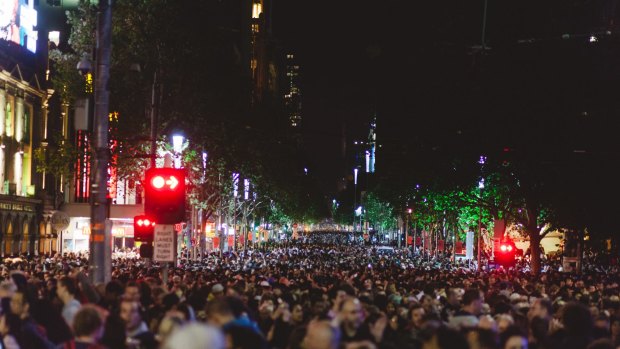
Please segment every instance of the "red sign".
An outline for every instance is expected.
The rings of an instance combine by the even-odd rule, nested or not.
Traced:
[[[421,237],[416,237],[416,247],[421,245],[422,239],[421,241]]]
[[[456,241],[455,252],[455,253],[460,254],[464,253],[463,252],[463,242],[459,241],[457,243]]]
[[[411,245],[413,242],[413,238],[412,236],[408,236],[407,239],[407,245]]]
[[[218,237],[213,237],[212,241],[213,243],[213,248],[219,248],[220,242],[220,238]]]
[[[183,228],[183,224],[181,223],[178,223],[174,224],[174,230],[177,232],[181,232]]]
[[[444,240],[440,239],[442,240],[438,240],[437,245],[437,249],[440,251],[444,251],[445,246],[444,245]]]
[[[228,244],[229,248],[232,248],[234,244],[234,237],[233,235],[229,235],[228,238]]]

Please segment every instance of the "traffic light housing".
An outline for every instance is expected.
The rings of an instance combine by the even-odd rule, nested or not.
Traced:
[[[185,175],[182,169],[166,168],[151,168],[146,171],[144,189],[145,187],[145,214],[154,218],[157,224],[173,224],[181,222],[185,219]]]
[[[495,252],[495,258],[497,263],[505,267],[514,266],[516,259],[515,260],[516,254],[516,247],[512,241],[502,241],[499,246],[499,250]]]
[[[154,231],[155,223],[154,219],[148,216],[144,215],[139,215],[134,217],[134,240],[142,242],[152,242],[154,237]]]

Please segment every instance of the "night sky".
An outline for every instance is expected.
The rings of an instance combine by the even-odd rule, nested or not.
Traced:
[[[612,184],[615,177],[610,171],[618,160],[618,142],[612,125],[620,113],[618,99],[620,76],[620,40],[612,20],[620,21],[614,0],[588,1],[489,1],[485,41],[491,49],[483,56],[475,49],[481,42],[484,0],[462,1],[307,1],[277,1],[274,10],[274,35],[299,57],[301,67],[305,142],[311,153],[324,189],[334,191],[337,178],[342,176],[345,168],[340,158],[340,144],[343,125],[349,142],[366,137],[368,124],[373,114],[377,111],[379,142],[385,146],[378,156],[378,167],[386,156],[394,159],[414,151],[441,152],[445,154],[464,154],[474,159],[479,154],[491,155],[507,148],[553,161],[581,163],[580,156],[588,157],[587,168],[578,168],[589,181]],[[589,43],[589,37],[596,34],[599,42]],[[600,34],[611,30],[612,35]]]

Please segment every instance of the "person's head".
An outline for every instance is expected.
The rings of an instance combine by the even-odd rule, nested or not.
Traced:
[[[550,300],[544,298],[536,299],[528,311],[528,319],[530,320],[535,317],[539,317],[547,319],[551,318],[553,314],[553,306]]]
[[[0,283],[0,299],[3,298],[11,298],[17,289],[17,287],[13,281],[9,280],[5,280]]]
[[[446,298],[447,303],[454,307],[457,307],[460,303],[461,299],[461,295],[460,294],[456,288],[449,288],[447,293]]]
[[[424,318],[426,312],[422,305],[418,304],[414,304],[410,309],[410,315],[409,317],[412,325],[418,329],[422,327]]]
[[[104,323],[100,309],[92,305],[83,305],[78,311],[75,316],[73,323],[73,327],[74,333],[77,338],[90,338],[96,341],[100,340],[103,334]]]
[[[526,335],[516,326],[511,326],[502,333],[501,338],[501,349],[528,349],[528,340]]]
[[[218,327],[222,327],[235,319],[233,310],[231,306],[226,297],[226,298],[217,298],[207,303],[206,308],[206,312],[207,322],[211,325]]]
[[[140,300],[140,292],[139,285],[135,282],[131,282],[127,283],[123,297],[123,298],[127,300],[138,301]]]
[[[224,288],[222,284],[218,283],[211,288],[211,293],[212,293],[214,297],[220,297],[224,295]]]
[[[566,331],[571,334],[578,336],[586,336],[590,334],[592,329],[593,323],[589,309],[585,305],[578,303],[570,302],[565,305],[562,312],[562,323]]]
[[[342,303],[340,313],[342,318],[342,322],[345,327],[351,329],[357,329],[362,323],[364,319],[361,302],[357,298],[353,297],[347,297]]]
[[[71,277],[65,276],[59,279],[57,286],[56,292],[61,301],[65,302],[75,297],[78,288],[75,279]]]
[[[304,320],[304,311],[303,307],[300,303],[296,303],[292,305],[291,314],[291,319],[294,323],[299,324],[303,322]]]
[[[321,321],[313,320],[308,325],[306,334],[303,340],[303,347],[306,349],[337,349],[340,341],[340,334],[337,328],[335,328],[327,321]]]
[[[132,299],[123,299],[120,304],[120,317],[124,322],[127,329],[130,330],[136,329],[140,325],[142,321],[142,317],[140,311],[140,306],[139,302]]]
[[[484,300],[483,296],[480,290],[476,289],[468,289],[463,295],[462,302],[464,310],[472,314],[477,316],[477,315],[481,314]]]
[[[497,328],[500,333],[504,332],[506,329],[514,324],[514,320],[512,316],[507,314],[500,314],[496,315],[495,320],[497,324]]]
[[[25,290],[17,290],[11,299],[10,304],[10,308],[12,313],[16,315],[22,319],[27,318],[30,314],[30,309],[33,301],[35,301],[33,297],[29,296],[29,292]]]
[[[202,349],[206,348],[213,349],[226,349],[224,335],[216,328],[204,324],[196,323],[191,323],[181,327],[170,335],[164,342],[161,348],[164,349]]]

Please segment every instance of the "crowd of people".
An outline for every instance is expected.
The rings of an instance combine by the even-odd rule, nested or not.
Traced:
[[[349,243],[333,234],[321,234],[305,241],[234,252],[212,252],[193,260],[181,257],[176,266],[168,268],[166,283],[162,266],[128,254],[117,255],[113,262],[112,281],[94,286],[88,279],[88,256],[72,254],[5,259],[0,265],[0,348],[141,349],[298,349],[481,348],[485,349],[556,348],[616,348],[620,346],[620,276],[617,269],[608,267],[580,275],[563,273],[556,268],[546,268],[540,275],[532,276],[521,267],[478,271],[470,265],[450,263],[446,256],[424,257],[405,249],[385,249]]]

